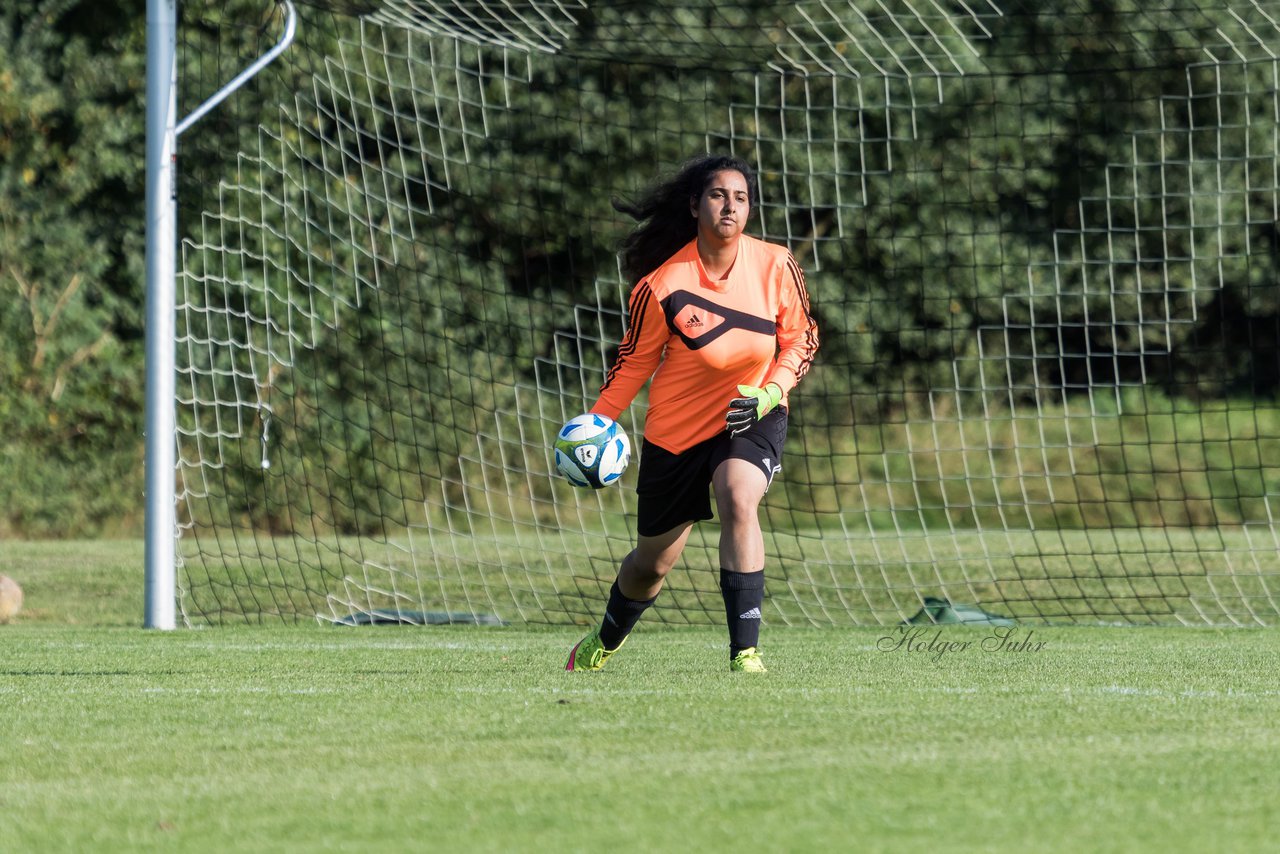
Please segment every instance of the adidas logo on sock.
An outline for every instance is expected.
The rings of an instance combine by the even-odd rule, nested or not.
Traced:
[[[755,607],[740,615],[739,618],[744,620],[749,619],[754,619],[758,620],[762,618],[762,615],[759,607]]]

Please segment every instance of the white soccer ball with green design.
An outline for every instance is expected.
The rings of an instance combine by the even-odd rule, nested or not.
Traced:
[[[622,427],[614,420],[599,414],[588,413],[571,418],[559,431],[554,446],[555,465],[558,472],[576,487],[603,488],[618,482],[630,460],[630,442]]]

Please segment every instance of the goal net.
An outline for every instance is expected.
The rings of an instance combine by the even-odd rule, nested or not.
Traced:
[[[616,249],[630,224],[610,207],[704,151],[734,153],[758,168],[762,199],[748,231],[788,246],[804,268],[823,343],[814,367],[794,394],[786,459],[760,513],[766,533],[767,619],[777,624],[891,624],[913,615],[929,597],[973,604],[1024,621],[1271,625],[1280,613],[1280,288],[1277,283],[1280,1],[1198,0],[1157,10],[1139,0],[1043,5],[1025,0],[820,0],[705,2],[670,0],[320,0],[300,6],[297,42],[271,68],[183,137],[179,152],[178,425],[179,611],[185,622],[407,619],[595,623],[634,533],[634,464],[619,488],[584,492],[555,477],[549,446],[559,425],[591,405],[628,320]],[[281,12],[258,1],[180,3],[180,103],[195,104],[278,38]],[[700,524],[650,619],[674,624],[722,622],[715,522]],[[634,441],[643,434],[644,394],[622,418]]]

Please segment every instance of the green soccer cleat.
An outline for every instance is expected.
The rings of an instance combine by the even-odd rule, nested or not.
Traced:
[[[626,637],[612,650],[605,649],[600,639],[599,629],[595,629],[576,644],[572,650],[568,661],[565,667],[565,671],[597,671],[603,668],[610,656],[616,652],[625,643]]]
[[[741,651],[730,660],[730,670],[734,672],[745,672],[760,673],[767,672],[759,651],[754,647],[749,647]]]

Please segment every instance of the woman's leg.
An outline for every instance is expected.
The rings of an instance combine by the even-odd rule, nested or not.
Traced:
[[[667,575],[678,560],[688,538],[693,522],[686,522],[661,535],[638,537],[637,546],[623,559],[617,578],[611,588],[609,599],[600,628],[586,636],[571,651],[566,670],[598,670],[603,667],[610,655],[620,647],[645,610],[653,604]]]
[[[657,536],[638,536],[636,547],[623,559],[617,578],[617,582],[624,595],[632,599],[643,600],[652,599],[658,595],[666,576],[676,564],[688,540],[693,523],[688,522]]]
[[[713,487],[721,523],[720,548],[721,567],[729,572],[750,573],[761,571],[764,565],[763,536],[758,513],[760,503],[768,486],[768,481],[762,470],[753,463],[737,458],[729,458],[719,465],[713,475]]]
[[[639,536],[636,547],[623,559],[617,578],[612,586],[599,634],[605,649],[611,651],[618,648],[646,610],[652,605],[660,591],[666,576],[677,562],[688,538],[693,522],[688,522],[658,536]]]
[[[759,506],[768,486],[768,478],[755,464],[742,459],[730,458],[719,465],[713,476],[713,486],[721,522],[720,549],[720,580],[730,640],[730,657],[734,669],[764,670],[754,649],[758,646],[764,590],[764,552],[763,535],[759,520]],[[745,666],[739,655],[748,649],[753,660]]]

